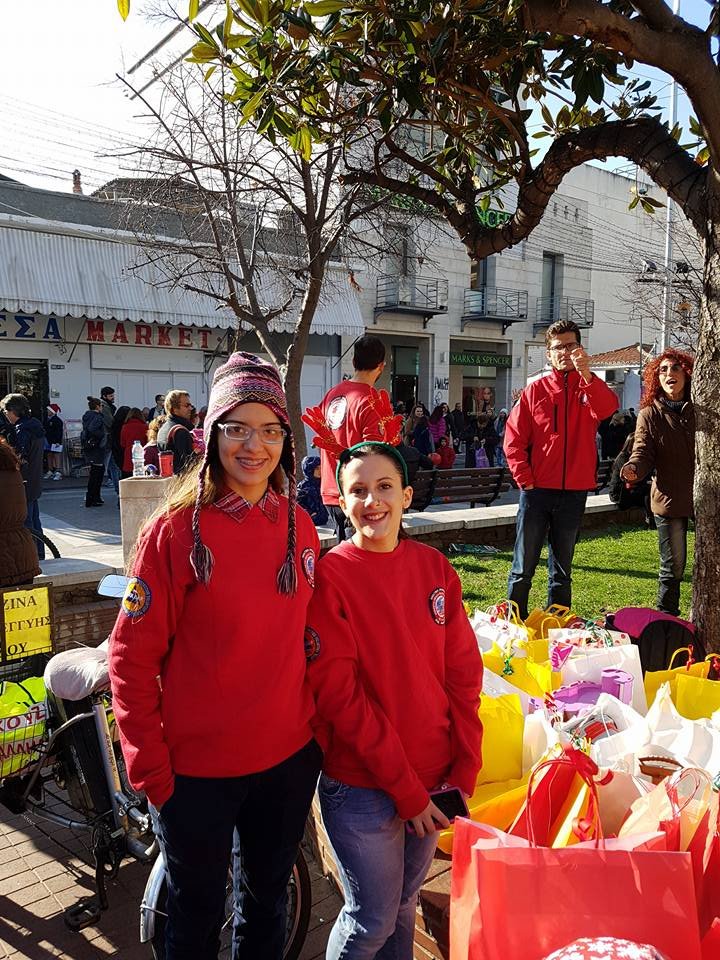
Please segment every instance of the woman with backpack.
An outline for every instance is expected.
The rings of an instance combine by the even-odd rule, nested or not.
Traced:
[[[85,507],[91,507],[102,506],[104,502],[100,496],[104,473],[104,462],[106,446],[106,434],[103,416],[101,412],[102,401],[98,398],[87,396],[88,409],[82,417],[81,449],[86,463],[90,468],[86,493]]]

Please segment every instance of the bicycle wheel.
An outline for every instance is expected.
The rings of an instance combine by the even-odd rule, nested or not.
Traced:
[[[286,933],[286,940],[282,960],[297,960],[302,950],[306,938],[310,920],[311,906],[311,883],[308,868],[300,849],[288,884],[288,899]],[[155,906],[155,923],[154,934],[150,945],[154,960],[165,960],[165,932],[167,889],[164,881]],[[231,951],[233,908],[232,874],[230,872],[226,889],[225,919],[221,934],[221,943],[219,958],[229,958]]]
[[[53,559],[60,559],[61,555],[59,550],[52,540],[44,534],[39,534],[34,530],[30,530],[33,539],[39,542],[42,541],[46,548],[52,555]]]

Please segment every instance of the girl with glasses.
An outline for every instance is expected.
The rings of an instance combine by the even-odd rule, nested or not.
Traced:
[[[233,862],[234,902],[233,960],[282,960],[285,936],[286,890],[319,772],[321,754],[310,727],[314,704],[306,677],[303,635],[320,543],[309,516],[296,508],[294,443],[278,370],[252,354],[235,353],[215,374],[204,424],[205,456],[177,480],[166,505],[146,525],[139,538],[130,581],[111,640],[110,660],[114,707],[131,782],[146,793],[156,812],[156,825],[167,869],[166,960],[215,960],[218,955],[229,863]]]
[[[481,728],[478,712],[483,663],[462,602],[459,578],[441,552],[402,535],[402,514],[413,499],[404,461],[394,446],[366,441],[340,454],[337,476],[341,507],[354,526],[353,538],[332,549],[318,564],[318,585],[309,611],[306,638],[309,678],[316,697],[319,724],[324,733],[325,758],[319,788],[322,815],[344,886],[345,904],[330,934],[326,960],[412,960],[416,898],[434,855],[438,832],[449,822],[430,797],[430,791],[448,784],[468,795],[473,792],[481,762]]]

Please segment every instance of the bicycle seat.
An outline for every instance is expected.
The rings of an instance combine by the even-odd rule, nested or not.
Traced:
[[[84,647],[61,652],[51,658],[44,671],[44,681],[46,686],[56,697],[66,700],[76,701],[109,687],[109,677],[106,640],[96,648]]]

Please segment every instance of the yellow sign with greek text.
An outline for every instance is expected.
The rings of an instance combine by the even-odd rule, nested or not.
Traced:
[[[52,652],[52,624],[50,591],[48,585],[26,589],[8,590],[2,591],[3,614],[2,645],[0,652],[0,659],[5,662],[32,656],[36,654]]]

